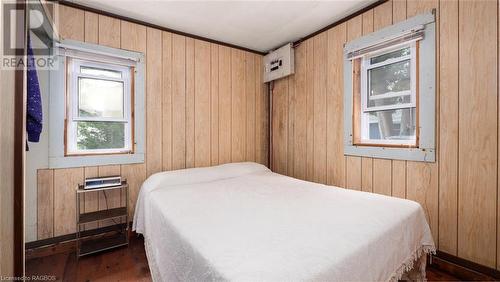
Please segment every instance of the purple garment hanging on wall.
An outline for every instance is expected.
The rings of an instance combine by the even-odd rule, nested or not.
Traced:
[[[26,122],[27,138],[29,142],[39,142],[40,135],[42,131],[42,123],[43,119],[42,104],[40,89],[39,83],[36,70],[36,66],[30,39],[28,34],[27,59],[28,57],[27,80],[27,117]]]

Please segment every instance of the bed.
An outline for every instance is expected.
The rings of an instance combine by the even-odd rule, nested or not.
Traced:
[[[425,279],[425,255],[436,250],[422,206],[412,201],[303,181],[274,173],[264,166],[254,163],[233,163],[213,167],[188,169],[154,174],[143,183],[139,194],[134,217],[133,228],[136,232],[144,235],[146,252],[152,276],[154,281],[393,281],[412,270]]]

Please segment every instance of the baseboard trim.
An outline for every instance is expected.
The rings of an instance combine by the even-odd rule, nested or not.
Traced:
[[[500,279],[500,271],[456,256],[441,251],[437,251],[436,255],[432,257],[432,266],[449,273],[463,280],[471,280],[492,281]]]
[[[76,250],[76,233],[73,233],[64,235],[30,242],[25,244],[25,255],[27,259],[42,257],[56,254],[72,252]],[[90,230],[82,231],[80,236],[83,238],[88,238],[101,236],[105,236],[110,233],[122,230],[126,223],[121,224],[103,227]]]

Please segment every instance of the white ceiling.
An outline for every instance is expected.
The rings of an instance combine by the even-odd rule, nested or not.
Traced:
[[[182,1],[148,0],[144,1],[130,0],[70,0],[76,3],[172,29],[260,51],[268,51],[289,42],[297,40],[369,5],[377,0],[341,0],[319,1]]]

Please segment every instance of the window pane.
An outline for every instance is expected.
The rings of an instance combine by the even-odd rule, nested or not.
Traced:
[[[369,124],[368,125],[369,134],[368,138],[374,140],[415,140],[416,124],[416,108],[411,108],[407,109],[402,109],[370,112],[368,119]]]
[[[77,148],[80,150],[105,149],[117,149],[125,147],[125,123],[115,122],[77,122]]]
[[[410,55],[411,50],[410,47],[406,47],[408,48],[401,49],[388,53],[378,56],[374,57],[370,59],[370,63],[373,64],[379,63],[385,61],[389,59],[398,58],[404,56]]]
[[[410,60],[403,61],[371,69],[368,71],[369,87],[369,94],[367,98],[368,99],[367,103],[368,107],[403,104],[404,103],[411,103],[411,96],[410,92],[411,87],[410,70]]]
[[[86,67],[82,66],[80,69],[80,71],[82,74],[86,74],[98,76],[104,76],[112,78],[122,78],[122,73],[119,71],[110,70],[106,69],[94,68],[90,67]]]
[[[92,117],[115,118],[124,118],[124,101],[123,97],[124,93],[124,89],[123,82],[110,81],[106,80],[87,78],[79,78],[79,117]]]

